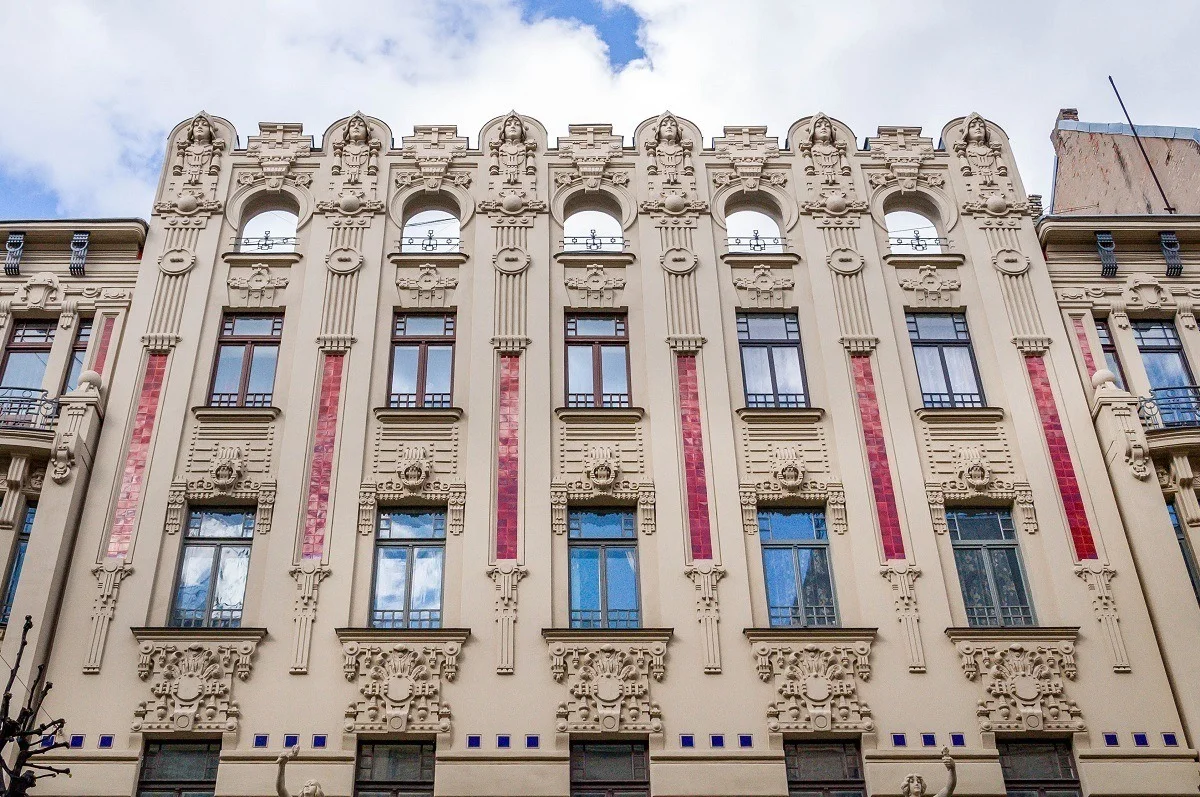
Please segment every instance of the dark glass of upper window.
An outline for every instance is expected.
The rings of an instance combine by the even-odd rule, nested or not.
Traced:
[[[70,364],[64,382],[62,392],[67,393],[76,389],[79,383],[79,379],[83,369],[84,360],[92,332],[92,319],[81,319],[78,328],[75,340],[72,345]]]
[[[628,353],[628,330],[625,316],[568,315],[565,323],[566,335],[567,407],[631,407]]]
[[[785,741],[784,746],[786,772],[789,794],[799,797],[865,797],[866,791],[860,750],[857,742],[821,741]]]
[[[435,744],[431,742],[364,742],[359,744],[355,778],[355,797],[420,797],[434,794],[435,758]]]
[[[220,741],[189,740],[185,741],[150,741],[146,743],[137,792],[137,797],[210,797],[214,796],[221,745]]]
[[[837,617],[830,565],[827,530],[824,513],[819,511],[789,511],[758,512],[759,534],[761,540],[770,626],[837,626]]]
[[[371,623],[373,627],[392,628],[437,628],[441,626],[443,580],[445,545],[445,512],[388,511],[379,512],[376,539],[375,572],[373,587]]]
[[[1010,513],[1002,510],[984,509],[947,510],[946,515],[969,626],[1027,626],[1035,623],[1015,530]]]
[[[210,394],[209,405],[221,407],[271,407],[278,354],[283,325],[283,315],[228,315],[223,318]]]
[[[1141,320],[1132,322],[1133,331],[1153,396],[1158,422],[1164,426],[1190,426],[1200,424],[1200,390],[1196,386],[1175,326],[1172,321]]]
[[[0,625],[6,625],[9,620],[28,545],[36,514],[36,503],[29,503],[26,507],[22,526],[18,534],[5,583],[2,606],[0,606]]]
[[[614,741],[575,742],[570,745],[570,777],[572,797],[650,797],[650,782],[647,746],[645,742],[624,742]]]
[[[1167,503],[1167,509],[1181,552],[1187,573],[1198,602],[1200,602],[1200,567],[1198,567],[1194,551],[1184,527],[1179,518],[1175,503]]]
[[[1080,797],[1082,792],[1069,741],[1047,740],[1043,741],[997,741],[1006,793],[1015,797]]]
[[[452,406],[452,388],[455,330],[455,316],[448,314],[431,315],[401,314],[396,316],[394,321],[389,400],[389,406],[399,408],[426,407],[443,408]]]
[[[916,362],[924,407],[982,407],[984,401],[965,316],[957,313],[936,314],[932,313],[908,313],[906,320]]]
[[[805,378],[797,317],[793,314],[750,314],[742,313],[737,315],[737,327],[747,407],[805,407],[808,403],[806,393]]]
[[[1105,362],[1105,367],[1115,375],[1117,386],[1126,390],[1126,382],[1123,370],[1107,319],[1096,319],[1095,324]]]
[[[636,628],[640,626],[640,612],[635,518],[633,512],[614,510],[572,511],[568,517],[570,624],[572,628]]]
[[[237,627],[241,624],[254,526],[254,513],[251,509],[193,509],[188,518],[170,624],[176,627]]]
[[[26,321],[15,322],[4,356],[3,365],[0,369],[0,388],[8,388],[28,390],[41,390],[57,327],[57,321]]]

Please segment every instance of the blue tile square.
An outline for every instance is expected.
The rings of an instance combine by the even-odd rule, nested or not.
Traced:
[[[84,747],[85,735],[81,734],[74,734],[70,736],[69,745],[71,749],[80,749]]]
[[[269,734],[256,734],[253,739],[253,748],[266,748],[269,744]]]
[[[1179,746],[1178,739],[1176,733],[1164,732],[1162,735],[1164,746],[1173,747]]]
[[[114,735],[101,735],[99,738],[99,742],[98,747],[101,749],[110,749],[113,747],[114,739]]]
[[[41,740],[41,746],[44,748],[48,748],[52,746],[55,742],[55,736],[51,735],[44,735]]]
[[[955,747],[965,747],[965,735],[962,733],[950,733],[951,745]]]
[[[467,747],[470,749],[477,749],[481,747],[481,735],[467,735]]]
[[[928,747],[936,747],[937,743],[935,733],[922,733],[921,736],[923,746]]]
[[[296,734],[285,734],[284,739],[284,747],[290,750],[290,749],[299,745],[299,736]]]
[[[327,747],[327,735],[321,734],[315,734],[312,738],[312,747],[315,749],[323,749]]]
[[[496,746],[500,749],[509,749],[511,746],[511,735],[497,735],[496,740]]]
[[[691,734],[684,734],[680,736],[680,746],[683,748],[695,748],[695,737]]]
[[[1119,745],[1119,741],[1118,734],[1114,732],[1105,732],[1103,735],[1105,745],[1111,747]]]
[[[906,734],[902,733],[894,733],[891,735],[893,747],[906,747],[907,743]]]
[[[1148,738],[1148,734],[1144,732],[1135,732],[1133,735],[1135,746],[1140,747],[1146,747],[1149,745]]]
[[[740,734],[738,738],[739,740],[739,747],[744,748],[751,748],[753,745],[753,736],[750,734]]]
[[[724,748],[725,744],[724,734],[712,734],[710,737],[710,746],[713,748]]]
[[[538,735],[534,734],[530,734],[525,736],[525,744],[528,749],[538,749],[540,746],[540,739]]]

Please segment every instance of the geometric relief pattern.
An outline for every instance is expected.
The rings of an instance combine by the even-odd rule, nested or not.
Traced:
[[[653,535],[655,528],[655,495],[653,482],[639,478],[646,473],[642,428],[637,421],[629,418],[603,418],[598,415],[584,420],[564,420],[559,423],[557,452],[558,470],[551,486],[551,510],[552,528],[556,534],[566,534],[568,507],[573,504],[598,500],[616,501],[618,505],[636,505],[639,532]]]
[[[559,704],[556,714],[556,729],[561,733],[662,732],[661,712],[657,703],[650,698],[651,681],[661,682],[665,675],[665,659],[667,637],[643,642],[596,642],[552,641],[549,648],[552,676],[557,683],[565,684],[570,698]]]
[[[451,638],[414,639],[410,642],[373,642],[365,638],[353,640],[339,632],[342,642],[344,675],[349,682],[357,682],[363,699],[352,701],[346,710],[345,732],[418,732],[445,733],[451,730],[451,709],[441,696],[443,681],[453,682],[457,674],[459,657],[466,634],[458,634]]]
[[[137,673],[142,681],[151,680],[151,699],[141,702],[135,711],[134,732],[192,731],[197,732],[237,732],[241,710],[233,698],[234,679],[245,681],[250,677],[252,662],[261,634],[250,634],[234,639],[191,640],[184,636],[174,639],[153,638],[140,640]]]
[[[773,733],[786,732],[871,731],[874,727],[870,708],[858,697],[859,682],[869,681],[871,640],[859,638],[853,641],[792,642],[749,636],[753,647],[757,671],[762,681],[773,684],[778,699],[769,704],[766,713],[768,729]]]
[[[455,420],[433,418],[416,420],[405,418],[402,422],[390,418],[376,425],[371,472],[360,488],[358,532],[367,536],[375,529],[376,509],[380,503],[405,505],[440,504],[446,506],[448,531],[455,535],[462,533],[466,486],[458,476],[459,428]]]
[[[1085,730],[1080,708],[1065,695],[1065,680],[1075,680],[1077,672],[1074,656],[1075,648],[1073,636],[1054,639],[998,637],[991,639],[974,638],[957,640],[956,644],[965,676],[971,681],[981,680],[985,695],[978,703],[977,713],[981,730],[995,732],[1071,732]]]
[[[824,506],[828,527],[836,533],[843,534],[847,530],[844,490],[839,482],[829,480],[829,459],[823,428],[816,423],[797,420],[773,419],[763,420],[745,418],[741,431],[743,458],[740,498],[745,534],[757,534],[759,503],[777,503],[788,505]]]

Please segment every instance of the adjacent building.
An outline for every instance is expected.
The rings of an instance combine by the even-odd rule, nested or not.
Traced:
[[[472,142],[452,125],[421,125],[398,139],[382,120],[354,113],[314,139],[296,123],[263,123],[242,145],[228,121],[202,113],[173,129],[148,231],[136,223],[3,224],[32,245],[46,236],[45,264],[5,273],[5,374],[36,342],[47,371],[11,384],[64,407],[39,422],[44,448],[29,452],[20,408],[0,418],[0,444],[12,459],[0,526],[26,558],[10,615],[32,614],[55,689],[47,709],[68,720],[59,760],[74,773],[37,786],[46,795],[269,795],[363,795],[914,795],[946,785],[949,750],[960,795],[1195,794],[1199,609],[1187,552],[1200,523],[1191,470],[1192,385],[1153,381],[1192,347],[1195,242],[1181,216],[1097,219],[1057,212],[1070,193],[1060,180],[1051,216],[1024,190],[1003,130],[975,114],[949,122],[936,142],[916,127],[882,127],[859,148],[852,130],[821,113],[798,120],[781,140],[761,126],[729,126],[707,146],[697,126],[669,112],[643,121],[628,141],[606,124],[576,124],[554,140],[535,119],[513,112],[488,122]],[[53,259],[67,228],[115,243],[104,268]],[[39,465],[62,497],[20,531]],[[1115,278],[1097,239],[1099,224],[1116,240]],[[1111,352],[1125,382],[1094,375]]]

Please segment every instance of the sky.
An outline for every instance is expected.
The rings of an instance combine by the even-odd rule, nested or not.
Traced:
[[[238,130],[240,147],[262,121],[297,121],[318,138],[330,123],[357,110],[385,120],[398,138],[418,124],[453,124],[476,145],[480,125],[512,108],[541,120],[554,140],[572,123],[609,122],[628,142],[637,123],[667,108],[699,124],[707,147],[726,125],[764,124],[782,140],[794,120],[822,110],[853,128],[859,145],[881,125],[921,125],[935,141],[948,120],[976,110],[1007,130],[1028,192],[1049,195],[1053,162],[1049,134],[1060,107],[1077,107],[1082,121],[1124,121],[1106,77],[1113,74],[1136,123],[1200,127],[1200,86],[1193,54],[1200,27],[1200,1],[1181,0],[1007,0],[1001,3],[925,0],[388,0],[330,3],[315,0],[209,0],[200,4],[148,0],[10,0],[1,4],[0,218],[148,216],[170,128],[202,109],[231,120]]]

